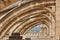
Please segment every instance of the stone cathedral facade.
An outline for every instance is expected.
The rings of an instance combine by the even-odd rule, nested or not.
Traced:
[[[0,40],[60,40],[60,0],[0,0]]]

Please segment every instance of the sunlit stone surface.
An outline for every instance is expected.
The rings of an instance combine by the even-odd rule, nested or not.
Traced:
[[[12,38],[13,35],[11,34],[15,33],[19,33],[21,35],[16,35],[16,37],[19,36],[19,37],[22,36],[20,39],[18,38],[16,39],[14,38],[16,40],[20,40],[21,39],[22,40],[59,40],[60,38],[60,10],[59,12],[60,8],[60,0],[0,0],[0,40],[13,40],[13,37]],[[12,39],[10,39],[11,36]],[[14,36],[15,38],[15,34]]]

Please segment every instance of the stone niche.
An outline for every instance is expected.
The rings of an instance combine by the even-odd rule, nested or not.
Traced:
[[[23,40],[22,37],[21,35],[20,37],[20,33],[13,33],[11,34],[13,35],[9,36],[9,40]]]
[[[25,38],[25,40],[31,40],[31,38]]]

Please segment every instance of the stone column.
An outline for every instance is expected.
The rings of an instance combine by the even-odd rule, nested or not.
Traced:
[[[55,26],[56,28],[55,23],[55,21],[51,15],[50,14],[51,18],[50,18],[52,22],[52,23],[53,24],[49,23],[50,27],[49,25],[50,31],[50,36],[55,36],[55,30],[56,32]]]

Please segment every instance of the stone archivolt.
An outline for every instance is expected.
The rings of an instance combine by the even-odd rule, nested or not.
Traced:
[[[1,15],[2,14],[0,18],[0,38],[3,38],[8,32],[8,34],[15,33],[20,33],[22,35],[26,34],[29,30],[33,28],[34,25],[38,23],[43,24],[47,26],[48,29],[49,27],[50,31],[49,36],[54,36],[55,36],[55,24],[52,23],[55,22],[55,12],[53,12],[53,10],[49,7],[55,6],[55,2],[53,0],[45,1],[38,1],[34,0],[36,1],[32,0],[34,1],[27,2],[23,4],[20,5],[22,6],[18,6],[11,9],[7,11],[6,9],[6,13],[5,11],[3,15],[3,11],[0,11]],[[53,29],[52,27],[53,25]],[[52,20],[53,20],[53,21],[52,22]],[[53,31],[52,32],[52,30],[53,30]],[[53,34],[54,34],[54,35],[53,35]]]

